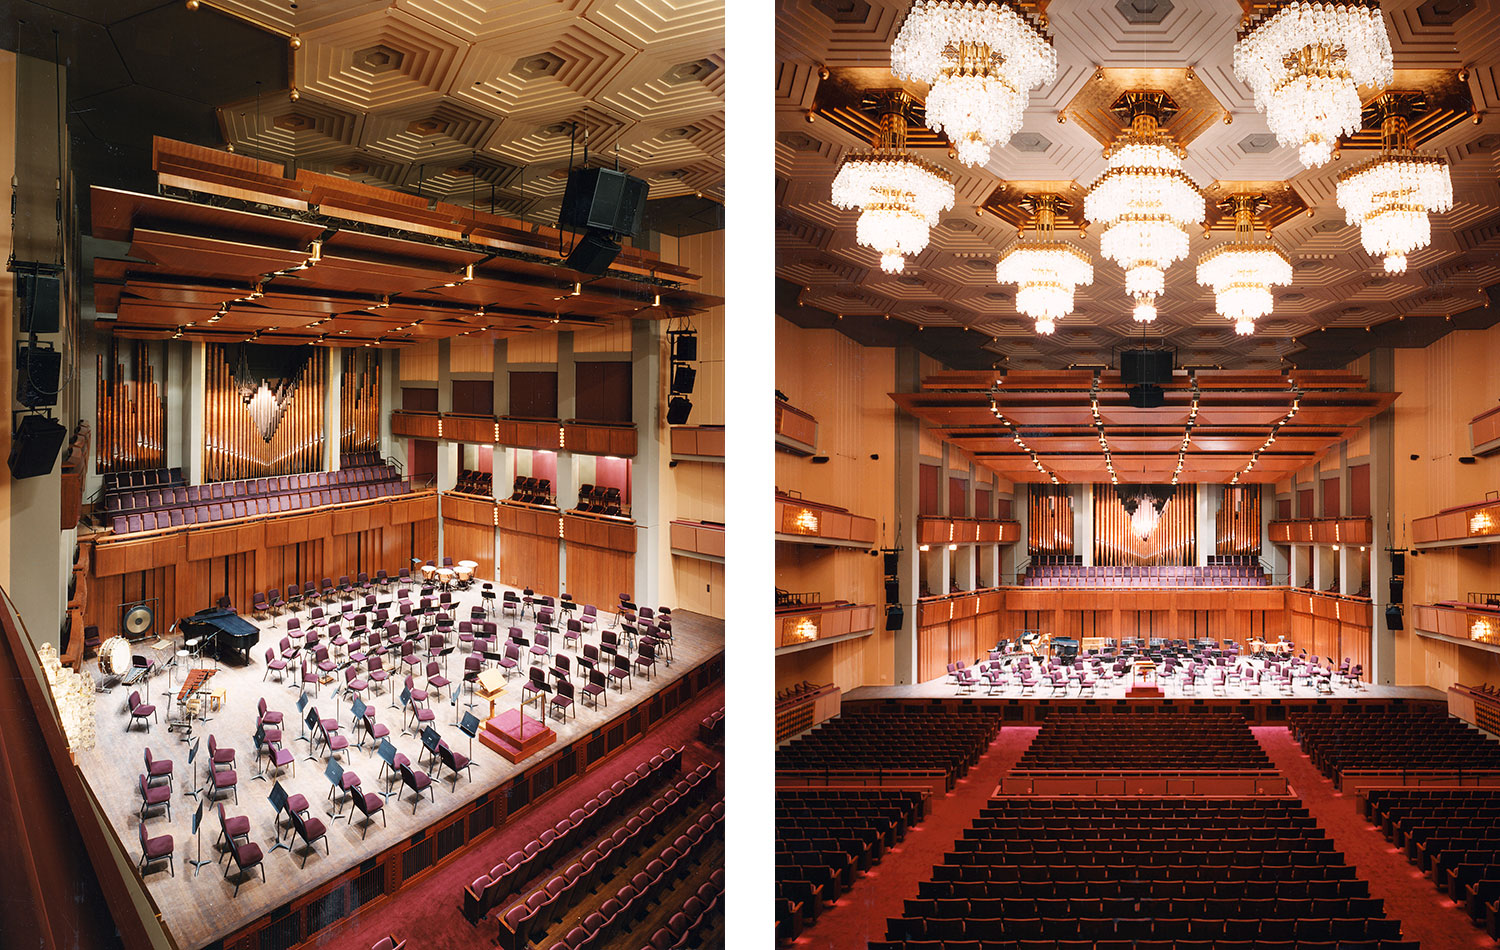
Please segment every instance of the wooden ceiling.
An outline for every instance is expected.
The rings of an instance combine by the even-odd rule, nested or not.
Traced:
[[[1189,422],[1193,424],[1179,479],[1186,483],[1274,483],[1314,462],[1361,423],[1389,407],[1399,394],[1368,391],[1364,377],[1336,371],[1252,372],[1214,371],[1178,372],[1164,388],[1164,405],[1149,409],[1131,407],[1118,371],[947,372],[925,378],[920,392],[890,394],[898,405],[936,430],[936,435],[971,454],[976,461],[1006,478],[1021,483],[1092,483],[1109,480],[1094,414],[1094,397],[1114,468],[1121,483],[1170,483]],[[1275,443],[1266,444],[1275,429]]]
[[[289,179],[278,164],[158,138],[154,155],[162,196],[92,187],[92,236],[129,244],[128,258],[95,260],[95,306],[101,322],[120,337],[262,343],[397,346],[462,335],[495,339],[545,328],[585,328],[625,319],[664,319],[691,315],[722,303],[722,299],[693,291],[697,277],[642,250],[626,249],[607,273],[596,278],[563,266],[574,237],[548,228],[302,170]]]

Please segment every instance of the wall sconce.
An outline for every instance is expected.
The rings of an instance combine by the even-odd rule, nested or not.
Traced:
[[[820,527],[820,520],[817,513],[810,509],[804,508],[797,511],[793,518],[792,525],[797,532],[816,536]]]
[[[789,643],[803,643],[817,640],[819,631],[816,621],[809,617],[803,617],[797,621],[787,638]]]
[[[920,544],[918,550],[921,552],[930,552],[930,544]]]
[[[1469,519],[1469,535],[1488,534],[1493,533],[1494,523],[1490,512],[1486,510],[1474,513]]]
[[[1494,626],[1490,620],[1479,618],[1473,621],[1470,628],[1470,639],[1477,642],[1492,643],[1497,642]]]

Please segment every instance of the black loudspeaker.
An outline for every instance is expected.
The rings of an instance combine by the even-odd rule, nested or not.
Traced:
[[[559,216],[559,228],[580,231],[596,229],[620,235],[633,236],[640,231],[645,202],[649,189],[647,182],[610,168],[574,169],[569,175]]]
[[[54,349],[29,346],[23,344],[17,346],[17,357],[15,366],[16,400],[24,406],[32,408],[56,405],[57,401],[61,363],[61,352]]]
[[[1120,353],[1120,367],[1122,382],[1128,386],[1143,384],[1160,385],[1171,381],[1173,368],[1173,354],[1171,350],[1155,349],[1127,349]]]
[[[1128,401],[1130,406],[1138,408],[1156,408],[1164,405],[1164,391],[1160,386],[1143,384],[1134,386],[1128,391]]]
[[[60,309],[60,280],[56,275],[34,274],[18,275],[17,292],[21,298],[18,302],[20,313],[20,330],[24,333],[54,333],[59,331]]]
[[[888,604],[899,602],[900,598],[899,587],[899,581],[895,579],[889,579],[884,582],[885,590],[885,599]]]
[[[8,465],[14,478],[28,478],[49,474],[54,466],[60,449],[67,434],[66,428],[54,420],[41,416],[24,416],[14,434]]]
[[[1396,577],[1391,577],[1388,582],[1389,588],[1389,601],[1392,603],[1400,603],[1404,602],[1404,583],[1403,579]]]
[[[691,362],[696,360],[696,334],[685,332],[674,336],[672,359],[676,361]]]
[[[899,605],[892,605],[887,608],[885,629],[888,631],[894,631],[902,629],[904,622],[904,608]]]
[[[893,576],[897,574],[899,569],[899,555],[895,552],[883,552],[883,573],[888,576]]]
[[[598,275],[605,273],[622,248],[603,231],[589,231],[580,238],[565,261],[567,267],[587,274]]]
[[[1405,552],[1395,552],[1391,554],[1391,574],[1398,576],[1404,576],[1405,572]]]
[[[669,400],[667,416],[668,425],[681,425],[686,423],[692,410],[692,404],[690,400],[681,396],[674,396]]]
[[[1403,630],[1403,621],[1401,608],[1394,606],[1386,607],[1385,614],[1387,629],[1391,631]]]
[[[670,387],[671,394],[692,394],[697,371],[689,365],[674,363]]]

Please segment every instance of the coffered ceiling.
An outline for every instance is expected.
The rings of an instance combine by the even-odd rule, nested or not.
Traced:
[[[937,136],[914,142],[918,154],[944,168],[956,180],[956,205],[932,231],[929,247],[896,276],[881,272],[875,252],[854,243],[856,213],[833,208],[829,186],[845,153],[868,144],[850,106],[857,93],[897,85],[888,73],[890,48],[910,0],[778,0],[776,100],[777,262],[784,316],[799,322],[810,313],[828,313],[850,335],[890,338],[890,321],[903,322],[953,365],[1029,368],[1115,364],[1114,351],[1143,335],[1131,316],[1121,268],[1099,256],[1098,227],[1079,233],[1077,220],[1058,223],[1063,238],[1077,242],[1095,258],[1095,283],[1078,291],[1075,314],[1059,321],[1056,335],[1042,338],[1014,307],[1014,287],[994,283],[994,263],[1023,223],[1014,199],[1044,189],[1078,197],[1104,170],[1103,146],[1121,127],[1107,106],[1124,89],[1167,90],[1181,108],[1168,127],[1188,146],[1183,168],[1211,198],[1245,189],[1269,195],[1274,237],[1294,260],[1294,284],[1277,292],[1275,310],[1248,339],[1234,336],[1231,322],[1215,313],[1211,292],[1195,283],[1196,258],[1225,239],[1227,223],[1210,207],[1209,232],[1192,231],[1189,259],[1172,264],[1152,335],[1177,348],[1179,365],[1269,368],[1342,365],[1374,344],[1429,340],[1449,326],[1491,322],[1484,290],[1500,281],[1500,5],[1492,1],[1395,0],[1382,4],[1395,53],[1396,88],[1425,91],[1434,108],[1413,128],[1422,148],[1445,157],[1452,169],[1454,208],[1433,218],[1432,245],[1412,255],[1407,273],[1387,276],[1333,201],[1337,174],[1373,154],[1379,137],[1365,132],[1341,143],[1341,158],[1319,169],[1303,169],[1293,149],[1280,147],[1232,69],[1232,48],[1241,8],[1228,0],[1054,0],[1045,8],[1058,54],[1057,81],[1032,93],[1022,130],[980,170],[958,164]]]
[[[724,42],[722,0],[323,0],[289,4],[284,0],[203,0],[199,13],[226,13],[287,36],[292,50],[287,82],[258,96],[221,104],[218,113],[223,141],[245,154],[368,183],[393,187],[540,223],[555,223],[569,165],[581,163],[585,138],[594,161],[618,159],[622,167],[650,182],[650,199],[695,196],[723,200]]]

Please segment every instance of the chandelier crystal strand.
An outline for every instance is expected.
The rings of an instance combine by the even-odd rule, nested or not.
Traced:
[[[872,151],[850,154],[843,162],[832,184],[832,202],[839,208],[862,210],[856,228],[856,241],[879,252],[882,270],[894,274],[903,271],[905,256],[919,254],[928,244],[930,227],[938,222],[942,212],[953,207],[955,195],[953,183],[941,170],[906,153],[906,114],[911,101],[903,92],[882,97],[878,134]]]
[[[1188,254],[1188,238],[1185,227],[1203,222],[1205,211],[1203,194],[1181,169],[1181,159],[1169,135],[1158,128],[1160,102],[1154,96],[1127,94],[1126,106],[1131,110],[1131,126],[1107,152],[1108,170],[1091,186],[1085,198],[1085,218],[1103,225],[1100,253],[1126,270],[1126,289],[1135,302],[1133,316],[1137,322],[1150,323],[1156,319],[1156,301],[1164,292],[1164,269]]]
[[[1035,319],[1035,330],[1044,336],[1055,332],[1056,320],[1073,312],[1075,287],[1092,283],[1093,269],[1090,257],[1072,245],[1055,239],[1055,218],[1061,203],[1056,195],[1045,194],[1029,198],[1027,202],[1034,214],[1035,240],[1028,241],[1018,238],[1002,255],[996,266],[996,282],[1017,284],[1016,305],[1018,312]]]
[[[1385,114],[1382,123],[1382,154],[1338,176],[1336,202],[1346,213],[1346,222],[1360,225],[1362,242],[1368,254],[1384,258],[1384,270],[1397,274],[1406,272],[1408,253],[1427,246],[1431,239],[1429,212],[1445,212],[1452,208],[1452,187],[1448,164],[1440,158],[1415,152],[1409,143],[1409,112],[1413,97],[1388,93],[1378,102]]]
[[[972,167],[988,163],[991,147],[1002,146],[1020,129],[1030,90],[1056,78],[1056,50],[1039,27],[1008,3],[977,3],[972,0],[916,0],[891,47],[891,73],[899,79],[928,83],[931,88],[925,104],[927,126],[950,137],[961,162]]]
[[[1210,250],[1199,259],[1197,278],[1199,284],[1213,288],[1217,313],[1235,322],[1235,332],[1239,335],[1253,334],[1255,319],[1269,315],[1273,308],[1272,286],[1286,286],[1292,282],[1292,268],[1289,258],[1273,242],[1256,240],[1254,229],[1256,208],[1264,203],[1260,195],[1243,194],[1232,196],[1221,205],[1235,216],[1235,236],[1233,241]]]
[[[1340,135],[1351,134],[1360,128],[1359,86],[1386,86],[1393,80],[1393,60],[1388,32],[1377,3],[1354,0],[1339,2],[1281,1],[1242,27],[1234,49],[1234,74],[1251,88],[1258,108],[1266,115],[1268,127],[1281,144],[1298,148],[1302,163],[1314,168],[1327,162]]]

